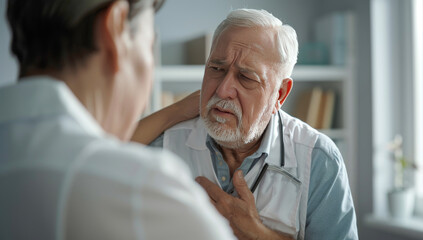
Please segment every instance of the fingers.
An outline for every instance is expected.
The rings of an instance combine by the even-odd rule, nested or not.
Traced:
[[[205,190],[208,194],[210,198],[210,201],[221,215],[230,220],[231,211],[233,208],[233,204],[232,199],[234,199],[233,197],[222,190],[215,184],[211,182],[211,181],[204,177],[197,177],[196,180]]]
[[[219,201],[221,198],[227,195],[227,193],[226,193],[215,184],[208,179],[204,177],[200,176],[195,179],[204,189],[212,200],[215,202]]]
[[[249,203],[254,203],[254,197],[247,184],[244,178],[243,174],[241,170],[237,170],[234,174],[233,179],[233,184],[240,198]]]
[[[181,105],[183,106],[184,112],[187,118],[191,118],[195,117],[199,115],[200,101],[200,90],[197,91],[192,93],[181,101]]]

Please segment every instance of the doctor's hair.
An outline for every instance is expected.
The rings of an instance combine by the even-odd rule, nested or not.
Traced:
[[[297,61],[298,51],[298,44],[296,32],[291,26],[282,23],[282,21],[275,17],[270,13],[265,10],[247,9],[243,8],[234,10],[229,13],[225,20],[222,21],[216,29],[213,36],[213,42],[212,49],[214,46],[215,42],[220,35],[229,26],[252,28],[257,27],[273,29],[277,32],[276,36],[278,41],[277,49],[279,53],[281,62],[281,73],[283,74],[282,79],[290,77]]]
[[[16,56],[20,66],[19,74],[21,78],[26,75],[29,70],[51,70],[58,71],[62,70],[66,67],[74,67],[79,64],[83,64],[89,55],[97,51],[95,35],[95,28],[96,20],[100,13],[104,11],[113,3],[119,0],[84,0],[80,1],[74,0],[8,0],[7,13],[7,18],[10,25],[11,35],[11,51]],[[132,33],[137,30],[134,21],[139,14],[148,6],[152,6],[157,10],[165,0],[126,0],[129,4],[128,22]]]

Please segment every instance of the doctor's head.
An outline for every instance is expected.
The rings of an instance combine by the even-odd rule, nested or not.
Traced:
[[[11,49],[19,62],[20,72],[20,77],[35,75],[46,75],[64,81],[76,96],[106,131],[125,140],[129,138],[135,126],[136,121],[147,104],[152,83],[154,67],[153,53],[154,33],[154,12],[162,5],[162,0],[37,0],[9,0],[7,14],[12,34]]]
[[[215,31],[210,55],[206,65],[201,91],[200,116],[204,121],[208,132],[213,139],[222,146],[229,148],[238,148],[253,143],[261,137],[270,119],[272,114],[276,113],[287,97],[292,87],[291,73],[297,60],[298,46],[296,31],[291,27],[286,25],[265,10],[239,9],[231,12]]]

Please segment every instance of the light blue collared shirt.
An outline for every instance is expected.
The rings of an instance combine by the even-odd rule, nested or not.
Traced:
[[[206,141],[206,145],[210,151],[213,164],[216,175],[222,188],[225,192],[229,193],[233,191],[233,186],[232,179],[230,176],[230,170],[220,151],[218,149],[214,140],[208,135]],[[251,155],[244,159],[241,165],[237,170],[242,170],[244,175],[248,173],[251,168],[261,159],[265,160],[268,155],[267,149],[263,146],[264,140],[257,151]]]
[[[332,140],[323,134],[319,134],[312,151],[310,177],[307,205],[305,239],[309,240],[314,239],[325,239],[329,240],[348,239],[358,239],[358,236],[354,206],[349,186],[347,173],[345,167],[342,156],[335,144]],[[223,190],[230,193],[233,189],[233,186],[228,165],[225,162],[221,153],[218,149],[214,140],[208,134],[206,140],[206,145],[210,152],[213,163],[215,173]],[[268,127],[265,131],[260,146],[256,152],[246,158],[238,169],[242,170],[245,176],[254,166],[261,159],[265,160],[269,156],[271,147],[271,140],[277,129]],[[150,145],[154,146],[163,147],[163,134]]]

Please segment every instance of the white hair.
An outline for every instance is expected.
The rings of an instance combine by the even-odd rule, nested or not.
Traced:
[[[232,26],[243,27],[256,27],[273,28],[277,33],[277,39],[279,44],[277,44],[281,62],[281,71],[283,79],[291,76],[293,68],[297,61],[298,49],[298,44],[296,32],[291,26],[284,24],[270,13],[265,10],[247,9],[244,8],[231,11],[228,15],[225,20],[222,21],[216,29],[213,36],[213,48],[216,40],[221,33],[228,27]]]

